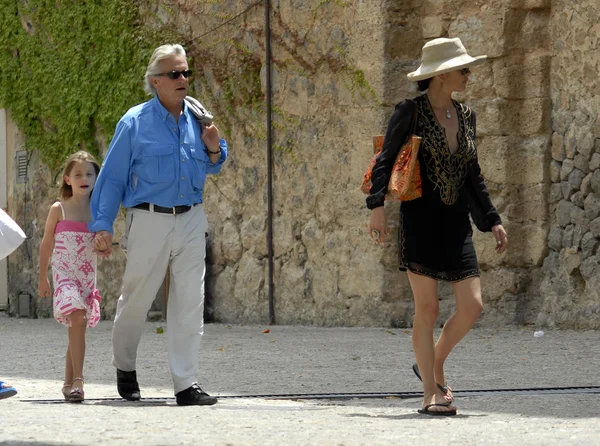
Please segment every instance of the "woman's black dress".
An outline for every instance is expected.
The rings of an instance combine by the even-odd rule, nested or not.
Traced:
[[[425,94],[411,100],[404,101],[397,105],[389,123],[381,153],[373,170],[371,191],[367,199],[367,208],[372,209],[383,205],[393,165],[399,150],[412,132],[416,106],[416,134],[423,137],[419,151],[419,160],[423,191],[422,197],[414,200],[402,202],[400,210],[399,241],[399,266],[401,270],[406,270],[440,280],[457,281],[480,274],[472,237],[472,230],[469,213],[481,231],[490,231],[493,226],[501,223],[500,217],[491,202],[479,166],[475,144],[476,134],[476,114],[467,106],[453,101],[459,121],[458,148],[454,155],[450,151],[445,132],[436,117]]]

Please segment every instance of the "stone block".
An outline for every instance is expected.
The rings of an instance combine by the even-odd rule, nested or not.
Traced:
[[[540,9],[545,9],[550,8],[551,4],[551,0],[509,0],[509,4],[511,8],[518,8],[527,10]]]
[[[596,254],[598,246],[599,246],[600,242],[591,232],[587,232],[587,233],[583,235],[581,242],[581,254],[583,259],[587,259],[593,255]]]
[[[570,222],[574,223],[575,224],[582,224],[585,220],[589,221],[589,219],[587,219],[585,211],[581,208],[577,206],[574,206],[570,208]]]
[[[496,58],[504,55],[506,34],[504,28],[504,8],[489,3],[481,7],[477,13],[470,11],[456,15],[454,20],[449,24],[448,33],[449,37],[460,37],[469,54],[485,54],[492,58]]]
[[[562,198],[562,194],[561,185],[560,183],[555,183],[550,186],[550,192],[548,196],[548,203],[552,204],[555,203],[559,202]]]
[[[494,85],[498,96],[507,99],[511,99],[546,98],[550,96],[550,72],[551,60],[550,56],[540,56],[528,53],[522,53],[515,56],[509,56],[497,59],[493,61]]]
[[[600,238],[600,217],[598,217],[590,222],[590,230],[593,235],[598,238]]]
[[[443,36],[445,33],[445,22],[441,16],[427,16],[422,19],[422,34],[423,38],[427,39],[431,39]]]
[[[600,195],[600,170],[595,170],[597,171],[594,171],[590,180],[590,186],[593,192]]]
[[[238,267],[235,277],[235,287],[233,293],[234,298],[242,308],[243,319],[249,323],[257,323],[266,319],[268,312],[268,303],[266,297],[266,282],[265,277],[267,273],[266,268],[266,259],[258,259],[255,250],[245,251],[238,265]]]
[[[513,135],[528,136],[549,134],[551,129],[551,102],[549,98],[538,98],[519,100],[496,99],[472,100],[473,109],[477,112],[477,136],[492,136]]]
[[[223,259],[227,262],[237,262],[241,258],[243,249],[239,230],[230,220],[224,223],[222,235],[218,238],[222,246]]]
[[[553,115],[552,130],[558,135],[562,137],[566,132],[572,120],[572,116],[568,109],[569,108],[564,108],[560,109],[554,110]]]
[[[483,295],[484,306],[489,303],[498,301],[507,293],[514,295],[518,293],[521,287],[520,282],[521,282],[518,272],[508,270],[501,268],[494,268],[492,269],[481,271],[481,280]],[[486,311],[490,311],[489,306]]]
[[[565,200],[561,200],[558,204],[556,211],[556,217],[559,225],[564,228],[571,222],[571,213],[575,207],[573,203],[569,201]]]
[[[560,227],[553,226],[550,230],[548,236],[548,246],[552,249],[556,251],[560,251],[562,249],[563,231]]]
[[[509,245],[506,252],[499,255],[495,249],[495,241],[493,237],[490,233],[483,233],[475,231],[473,237],[478,257],[482,268],[502,267],[505,268],[516,267],[521,268],[530,266],[541,266],[548,250],[547,240],[548,234],[548,229],[545,224],[541,224],[538,222],[512,224],[508,219],[504,219],[504,227],[506,228],[509,241]]]
[[[552,136],[551,153],[554,160],[561,162],[565,159],[565,153],[563,139],[562,135],[555,132]]]
[[[562,164],[560,162],[553,160],[550,165],[550,177],[551,181],[555,183],[560,181],[561,179],[561,174],[560,176]]]
[[[346,260],[346,265],[339,270],[337,283],[339,292],[346,296],[364,296],[371,295],[375,290],[379,290],[382,285],[380,282],[382,277],[382,266],[379,262],[375,262],[370,259],[361,251],[357,250],[353,250],[352,254]],[[364,280],[365,277],[369,277],[373,280]],[[357,275],[357,271],[362,272]]]
[[[573,171],[574,167],[574,161],[570,159],[565,159],[561,165],[560,178],[563,181],[567,180],[571,172]]]
[[[492,199],[493,203],[501,212],[503,216],[507,216],[512,222],[541,221],[547,219],[547,196],[544,184],[534,184],[530,185],[522,185],[518,186],[514,185],[507,186],[502,188],[500,194],[493,194]]]
[[[590,162],[589,162],[588,158],[580,153],[579,153],[577,154],[576,154],[573,160],[574,164],[574,166],[585,174],[589,173],[590,169],[589,166]]]
[[[584,199],[584,208],[586,217],[590,220],[592,220],[600,215],[600,198],[596,193],[591,193]]]
[[[582,182],[586,175],[584,172],[576,168],[574,168],[572,172],[568,175],[568,182],[575,190],[579,190],[580,187]]]
[[[567,273],[567,274],[572,275],[578,270],[581,264],[581,258],[577,250],[573,249],[565,248],[560,254],[562,266]]]
[[[589,133],[589,129],[586,127],[582,127],[578,133],[578,137],[577,152],[588,160],[591,158],[592,153],[594,153],[595,147],[595,138]]]
[[[571,197],[574,193],[576,189],[568,182],[564,181],[560,183],[563,198],[566,200],[570,200]]]
[[[479,159],[485,178],[489,181],[501,184],[516,184],[523,185],[541,183],[545,182],[550,138],[545,136],[540,136],[528,138],[520,138],[512,136],[488,137],[482,139],[478,147]]]
[[[266,217],[262,215],[253,215],[244,218],[240,228],[241,242],[244,250],[255,249],[259,254],[263,256],[267,255],[266,236]]]
[[[586,175],[582,181],[580,188],[580,189],[585,199],[585,196],[592,191],[591,184],[591,182],[593,175],[591,172]]]
[[[572,247],[573,243],[574,229],[574,224],[573,226],[572,224],[567,226],[563,232],[562,245],[562,247],[568,248]]]
[[[593,171],[599,169],[600,167],[600,153],[592,153],[590,161],[588,166],[589,170]]]
[[[564,141],[565,156],[572,160],[577,152],[577,138],[575,132],[575,127],[571,126],[567,132],[565,136]]]
[[[584,204],[584,200],[585,196],[584,195],[581,191],[577,191],[570,197],[570,201],[578,207],[583,209]]]
[[[504,18],[505,24],[505,46],[506,50],[521,50],[524,52],[548,51],[551,42],[549,23],[550,9],[539,9],[521,10],[508,8],[505,12]]]
[[[588,232],[590,227],[590,221],[584,218],[579,222],[574,224],[572,247],[579,249],[578,248],[580,247],[584,234]]]

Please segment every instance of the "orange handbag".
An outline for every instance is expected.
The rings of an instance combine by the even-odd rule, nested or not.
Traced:
[[[385,200],[390,201],[408,201],[413,200],[422,196],[422,183],[418,158],[418,153],[422,138],[414,134],[414,131],[406,142],[400,149],[394,163],[388,186],[388,190],[385,196]],[[382,150],[384,139],[384,135],[378,135],[373,137],[373,141],[375,154],[372,159],[363,178],[361,189],[365,194],[370,195],[372,171],[376,163],[376,157]]]

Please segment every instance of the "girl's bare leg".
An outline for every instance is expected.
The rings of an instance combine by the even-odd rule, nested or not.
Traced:
[[[87,323],[86,310],[77,310],[69,315],[71,326],[68,331],[69,341],[68,351],[70,352],[70,360],[72,369],[72,373],[73,387],[78,387],[83,389],[83,383],[80,378],[83,378],[83,369],[86,345],[85,338]],[[67,366],[69,362],[69,359],[67,359]]]
[[[73,374],[73,369],[72,365],[70,347],[69,343],[66,351],[65,368],[65,377],[62,390],[63,396],[67,397],[70,392],[73,379],[74,375]]]

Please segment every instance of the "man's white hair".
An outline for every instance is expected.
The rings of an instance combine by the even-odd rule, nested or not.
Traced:
[[[145,74],[144,87],[144,91],[150,95],[156,95],[158,90],[151,84],[150,78],[155,75],[160,73],[160,69],[159,65],[162,60],[172,57],[182,57],[186,58],[186,53],[183,47],[178,44],[167,44],[159,46],[155,49],[151,57]]]

